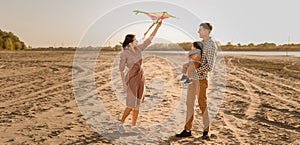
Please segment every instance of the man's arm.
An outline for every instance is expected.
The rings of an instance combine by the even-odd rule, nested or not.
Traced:
[[[197,67],[196,72],[207,72],[212,70],[214,63],[215,56],[216,52],[216,46],[214,45],[212,45],[208,48],[206,58],[207,62],[202,65],[198,68]]]

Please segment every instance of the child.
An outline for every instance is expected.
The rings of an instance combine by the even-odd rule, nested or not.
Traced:
[[[189,58],[189,62],[184,64],[182,70],[182,74],[181,81],[183,81],[185,82],[183,83],[188,85],[192,83],[191,77],[192,73],[195,69],[196,68],[200,67],[200,60],[195,60],[190,57],[197,54],[201,60],[202,52],[203,45],[202,42],[196,41],[197,42],[193,42],[191,49],[188,54]]]

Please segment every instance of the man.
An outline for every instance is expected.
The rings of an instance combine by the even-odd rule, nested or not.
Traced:
[[[187,137],[192,136],[191,131],[193,121],[194,117],[194,105],[196,97],[197,94],[198,98],[198,104],[202,113],[202,118],[204,126],[203,134],[201,138],[204,139],[208,139],[209,137],[208,133],[209,131],[209,119],[207,107],[207,99],[206,92],[208,85],[207,77],[209,72],[212,70],[216,54],[217,47],[216,46],[215,42],[211,39],[210,34],[213,28],[211,24],[209,23],[201,23],[198,32],[203,43],[203,53],[201,59],[200,57],[196,55],[192,58],[196,60],[200,60],[201,64],[201,66],[194,71],[192,75],[192,80],[193,80],[192,84],[190,84],[188,88],[186,104],[187,106],[186,123],[184,129],[180,134],[176,134],[176,137]]]

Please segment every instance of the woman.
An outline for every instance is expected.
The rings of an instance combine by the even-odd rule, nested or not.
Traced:
[[[139,112],[140,103],[144,100],[144,96],[143,96],[145,80],[144,80],[142,64],[142,52],[151,42],[158,30],[162,23],[161,19],[155,29],[149,37],[149,38],[145,40],[143,44],[138,44],[138,42],[135,36],[136,35],[130,34],[126,35],[124,42],[122,44],[123,50],[120,55],[121,59],[120,58],[119,69],[121,73],[121,77],[124,91],[127,93],[126,104],[126,108],[121,119],[120,123],[118,123],[118,128],[120,133],[124,133],[125,131],[123,125],[126,119],[132,110],[132,129],[136,131],[141,133],[141,131],[136,126],[136,124]],[[125,65],[129,70],[125,76],[124,73]]]

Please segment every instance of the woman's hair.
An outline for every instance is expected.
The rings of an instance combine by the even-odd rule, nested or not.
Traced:
[[[133,42],[134,40],[135,35],[133,34],[127,34],[125,37],[125,39],[122,44],[123,49],[125,49],[129,43]]]
[[[201,57],[202,56],[203,50],[203,43],[199,41],[195,41],[194,43],[193,41],[193,46],[197,49],[199,49],[201,53]]]

